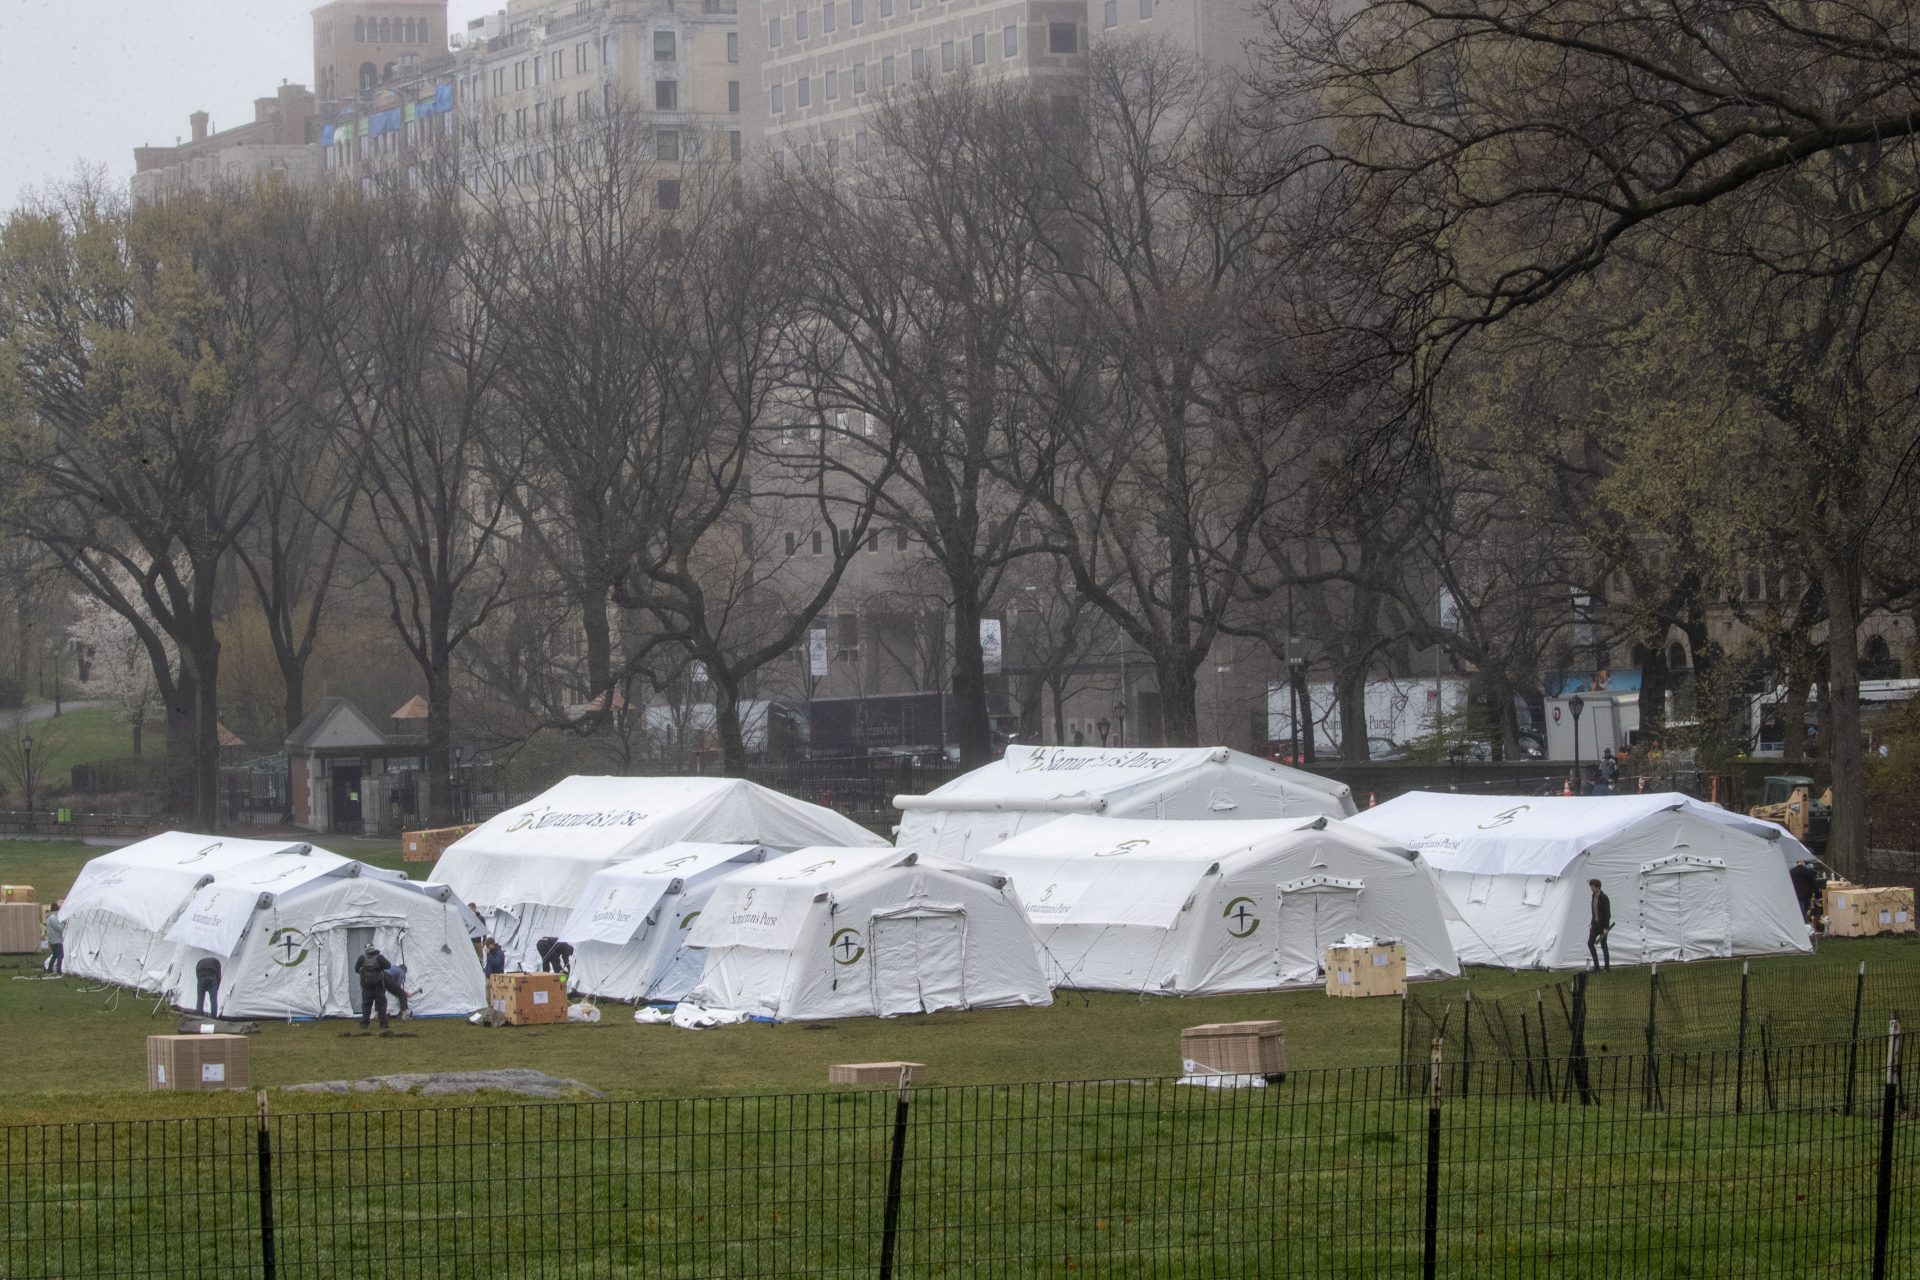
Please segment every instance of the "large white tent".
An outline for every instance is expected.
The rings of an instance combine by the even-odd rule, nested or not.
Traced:
[[[1807,951],[1812,946],[1788,876],[1789,864],[1808,854],[1798,841],[1779,827],[1671,792],[1626,796],[1523,798],[1415,792],[1368,810],[1351,823],[1416,849],[1435,869],[1461,917],[1453,938],[1462,961],[1516,968],[1576,968],[1588,965],[1589,879],[1600,879],[1611,903],[1610,951],[1615,962],[1640,963]]]
[[[718,883],[692,932],[691,945],[705,950],[704,968],[687,1001],[784,1020],[893,1015],[966,1008],[1045,1005],[1052,1002],[1031,931],[1011,881],[997,873],[897,849],[808,848],[736,872]]]
[[[559,937],[575,946],[569,987],[584,993],[615,1000],[677,1002],[700,976],[703,954],[688,945],[691,930],[721,879],[776,854],[761,845],[685,843],[679,844],[596,872],[589,880]]]
[[[785,850],[815,845],[882,846],[886,841],[836,812],[736,778],[706,777],[651,778],[574,776],[563,781],[526,804],[504,811],[447,848],[436,865],[431,879],[451,886],[464,900],[477,905],[491,932],[505,949],[509,967],[538,968],[536,945],[540,937],[560,935],[595,872],[682,842],[754,844]]]
[[[1355,810],[1347,785],[1225,748],[1095,748],[1014,745],[996,762],[970,772],[922,796],[898,796],[893,803],[902,813],[896,844],[947,857],[969,856],[1021,833],[1071,814],[1116,818],[1239,820],[1351,815]]]
[[[448,888],[417,882],[309,845],[168,832],[93,859],[83,869],[63,904],[67,972],[168,996],[177,1005],[195,1004],[197,963],[210,956],[222,962],[219,1010],[223,1017],[346,1017],[358,1013],[359,986],[351,965],[369,941],[408,967],[408,987],[420,993],[412,1009],[422,1016],[465,1014],[485,1005],[484,980],[469,940],[471,916]]]
[[[1050,978],[1060,987],[1185,995],[1264,990],[1321,981],[1324,949],[1355,932],[1404,943],[1410,978],[1459,974],[1445,918],[1446,908],[1431,871],[1410,851],[1323,817],[1268,821],[1126,820],[1072,816],[968,856],[980,866],[1001,869],[1013,879],[1042,947]]]

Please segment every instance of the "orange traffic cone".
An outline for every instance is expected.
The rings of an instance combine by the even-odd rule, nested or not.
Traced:
[[[1376,807],[1376,793],[1370,790],[1368,798],[1368,809]]]
[[[1570,797],[1573,794],[1571,777],[1569,776],[1563,783],[1563,790],[1561,795]]]

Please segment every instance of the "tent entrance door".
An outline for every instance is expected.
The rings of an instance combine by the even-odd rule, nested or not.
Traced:
[[[1641,890],[1643,927],[1642,962],[1679,962],[1732,955],[1731,912],[1725,865],[1696,860],[1672,859],[1642,867]]]
[[[1313,983],[1322,979],[1324,950],[1344,935],[1359,930],[1361,882],[1320,876],[1280,885],[1274,943],[1276,981],[1282,984]]]
[[[873,918],[869,929],[868,942],[875,1010],[880,1017],[964,1007],[965,913],[960,911],[921,911]]]

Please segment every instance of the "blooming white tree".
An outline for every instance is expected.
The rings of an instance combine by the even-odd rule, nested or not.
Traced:
[[[133,755],[140,756],[146,718],[159,709],[160,692],[155,675],[156,659],[134,625],[95,594],[82,591],[73,594],[71,606],[75,620],[67,633],[84,670],[83,691],[117,710],[132,728]],[[124,599],[139,600],[141,588],[123,568],[115,568],[116,585]],[[168,670],[178,672],[178,654],[157,627],[150,632],[161,637]]]

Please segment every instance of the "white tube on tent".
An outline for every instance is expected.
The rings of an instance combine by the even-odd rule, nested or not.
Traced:
[[[917,811],[990,812],[1010,811],[1043,812],[1061,814],[1100,814],[1106,811],[1108,804],[1106,797],[1083,795],[1054,797],[962,796],[945,797],[930,795],[897,795],[892,802],[895,808],[904,812]]]

